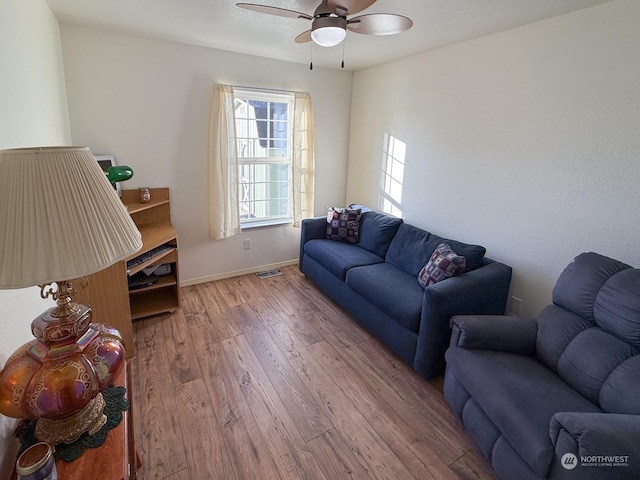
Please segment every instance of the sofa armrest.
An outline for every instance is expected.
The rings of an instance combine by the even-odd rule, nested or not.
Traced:
[[[451,346],[459,347],[467,349],[475,349],[492,350],[530,355],[534,353],[536,345],[537,323],[536,319],[507,316],[485,315],[458,315],[451,318],[450,325],[452,329]]]
[[[631,415],[607,413],[561,412],[553,416],[550,423],[550,435],[555,451],[550,478],[577,478],[586,480],[617,479],[640,479],[640,415]]]
[[[299,253],[299,268],[302,272],[302,267],[304,252],[304,245],[307,241],[315,239],[326,239],[327,221],[326,215],[321,217],[316,217],[303,219],[301,226],[301,231]]]
[[[456,277],[450,278],[427,287],[424,294],[421,319],[414,365],[414,369],[426,378],[432,378],[441,374],[445,368],[444,354],[450,343],[451,329],[449,323],[451,317],[455,315],[477,314],[482,315],[504,315],[511,279],[512,269],[507,265],[485,258],[485,265]]]

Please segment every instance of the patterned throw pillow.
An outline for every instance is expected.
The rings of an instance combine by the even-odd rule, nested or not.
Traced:
[[[354,209],[329,207],[327,214],[327,224],[326,237],[327,239],[357,243],[359,242],[359,235],[360,221],[362,213],[362,209]]]
[[[457,255],[447,244],[441,243],[435,250],[426,264],[421,270],[418,275],[418,282],[424,287],[434,284],[444,279],[459,275],[464,272],[466,264],[465,257]]]

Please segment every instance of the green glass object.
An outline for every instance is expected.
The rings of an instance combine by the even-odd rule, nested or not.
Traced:
[[[133,176],[133,171],[130,167],[126,166],[109,166],[106,171],[106,175],[109,182],[113,183],[125,181],[131,179]]]

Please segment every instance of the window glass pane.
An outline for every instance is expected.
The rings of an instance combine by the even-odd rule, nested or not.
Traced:
[[[291,217],[290,195],[291,155],[290,151],[291,143],[290,139],[291,131],[290,118],[293,101],[293,96],[238,90],[236,97],[236,131],[240,176],[240,201],[241,221],[246,224],[257,221],[285,219]]]
[[[260,146],[264,149],[278,147],[278,140],[288,138],[288,103],[249,100],[248,103],[249,107],[253,109],[252,118],[256,119],[257,132],[260,139]]]
[[[249,219],[280,218],[289,216],[289,196],[290,166],[286,164],[268,164],[253,163],[240,165],[240,184],[241,188],[240,203],[241,219]]]
[[[236,135],[238,143],[238,154],[240,158],[260,158],[289,157],[289,138],[290,133],[289,116],[289,104],[280,102],[272,102],[238,99],[236,103]]]

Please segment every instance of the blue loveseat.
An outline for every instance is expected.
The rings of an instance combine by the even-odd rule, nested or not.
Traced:
[[[640,271],[618,261],[593,253],[582,253],[559,276],[552,295],[553,304],[545,307],[536,319],[499,316],[456,316],[452,320],[451,346],[446,355],[447,363],[444,387],[445,399],[501,479],[510,480],[568,479],[573,480],[640,479]]]
[[[457,314],[504,314],[511,277],[511,268],[484,256],[485,248],[443,238],[403,222],[400,218],[364,208],[360,221],[359,242],[355,244],[327,239],[327,217],[308,218],[302,222],[299,267],[306,276],[423,377],[432,378],[444,372],[444,355],[449,343],[451,331],[449,325],[450,317]],[[461,275],[444,280],[424,288],[417,281],[418,274],[438,245],[444,242],[466,259],[466,270]]]

